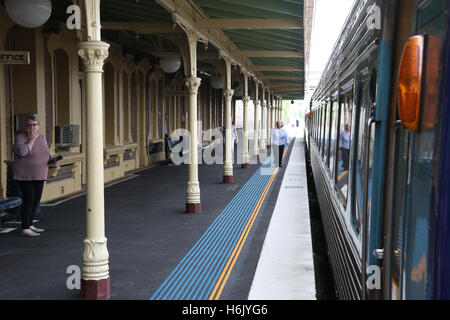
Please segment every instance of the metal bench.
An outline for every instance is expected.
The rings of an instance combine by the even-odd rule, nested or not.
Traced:
[[[5,233],[14,230],[14,228],[3,228],[2,223],[2,217],[1,213],[2,213],[7,210],[16,208],[22,205],[22,200],[18,197],[10,197],[12,198],[8,198],[0,199],[0,233]]]

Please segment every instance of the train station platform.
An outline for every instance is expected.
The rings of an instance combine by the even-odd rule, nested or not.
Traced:
[[[105,188],[106,234],[108,244],[111,285],[111,299],[139,300],[152,299],[222,299],[229,300],[266,299],[314,299],[313,293],[314,273],[311,269],[312,251],[310,244],[308,213],[297,215],[297,211],[307,211],[306,177],[304,183],[300,181],[304,172],[300,164],[305,159],[301,140],[297,139],[285,153],[285,168],[274,168],[268,163],[244,169],[234,165],[234,185],[222,184],[223,165],[199,165],[199,173],[203,212],[199,214],[185,214],[185,184],[188,166],[170,166],[163,164],[129,175],[129,180]],[[22,238],[17,230],[0,236],[0,299],[81,299],[79,289],[69,290],[67,284],[70,274],[66,271],[72,266],[81,266],[85,228],[85,195],[50,207],[43,207],[37,226],[47,230],[38,238]],[[267,260],[279,261],[285,270],[265,266]],[[279,233],[283,219],[290,229],[281,240]],[[285,197],[294,198],[293,207],[287,208]],[[278,292],[279,296],[264,296],[267,291]],[[290,280],[296,288],[285,288],[284,284]],[[273,256],[273,248],[286,255]],[[275,277],[282,272],[285,279]]]
[[[292,152],[283,178],[278,196],[259,261],[248,300],[316,300],[316,293],[312,241],[310,220],[304,144],[303,135],[298,134],[293,146]]]

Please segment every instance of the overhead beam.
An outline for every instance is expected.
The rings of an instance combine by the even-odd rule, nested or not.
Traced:
[[[294,90],[273,90],[274,94],[288,94],[288,93],[292,94],[294,93],[303,94],[302,89],[296,89]]]
[[[282,51],[260,50],[242,50],[240,51],[232,51],[232,54],[236,56],[247,57],[271,57],[292,58],[300,58],[304,57],[303,53],[298,51]]]
[[[302,19],[202,19],[193,24],[193,27],[200,29],[302,29],[303,23]],[[135,31],[141,34],[170,33],[179,33],[183,31],[175,26],[178,26],[169,22],[146,22],[140,21],[124,22],[102,21],[102,29],[109,30],[126,30]]]
[[[304,68],[288,66],[264,66],[258,65],[250,68],[251,71],[298,71],[303,72],[304,70]]]
[[[196,24],[197,28],[208,29],[303,29],[303,19],[299,18],[285,19],[233,19],[223,18],[217,19],[209,18],[200,20]]]
[[[296,51],[234,51],[230,53],[234,56],[243,57],[302,57],[301,53]],[[181,53],[178,51],[169,51],[165,52],[161,51],[150,51],[149,53],[157,57],[166,57],[181,56]],[[219,57],[219,53],[198,53],[198,58],[203,59],[210,59],[208,58],[214,59]],[[284,79],[286,78],[281,78]]]
[[[269,88],[270,88],[274,91],[280,92],[281,91],[294,91],[300,89],[301,89],[305,86],[303,84],[299,84],[301,85],[293,86],[287,87],[289,86],[283,87],[275,87],[269,86]]]
[[[280,75],[269,75],[261,77],[261,80],[304,80],[304,77],[298,76]]]
[[[292,92],[299,91],[303,90],[303,87],[291,88],[276,88],[268,87],[274,92],[278,92],[276,93],[283,92]]]
[[[180,57],[183,55],[178,51],[165,51],[167,52],[161,51],[146,51],[150,54],[154,56],[159,58],[164,57]],[[217,53],[211,52],[213,53],[197,53],[197,58],[201,60],[208,60],[208,59],[212,60],[217,59],[218,61],[220,57],[218,53]]]
[[[278,87],[268,86],[275,91],[290,90],[296,90],[300,88],[303,88],[304,86],[303,84],[299,84],[295,86],[290,86]]]
[[[184,31],[177,25],[167,22],[102,22],[102,30],[111,30],[124,31],[122,30],[132,31],[138,34],[157,34],[180,33]]]
[[[281,87],[283,88],[290,87],[294,87],[303,86],[303,82],[299,84],[300,83],[292,82],[284,82],[280,83],[268,83],[267,85],[271,88],[277,88]]]

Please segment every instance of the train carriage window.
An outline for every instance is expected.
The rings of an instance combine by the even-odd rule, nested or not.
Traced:
[[[316,109],[316,111],[314,111],[314,141],[316,144],[317,147],[317,129],[318,125],[317,124],[319,120],[319,110]]]
[[[316,127],[316,147],[320,146],[319,145],[319,140],[320,124],[320,109],[317,109],[316,112],[316,125],[315,123]]]
[[[325,112],[324,111],[326,107],[324,106],[323,105],[320,109],[319,128],[319,136],[318,140],[319,146],[319,152],[321,153],[323,150],[323,140],[324,122],[324,116]]]
[[[363,164],[364,150],[364,142],[363,144],[365,131],[366,113],[366,108],[362,106],[360,109],[359,123],[358,128],[359,128],[358,135],[358,141],[359,141],[358,145],[357,158],[357,163],[361,168]]]
[[[319,124],[318,131],[318,136],[319,152],[323,151],[322,150],[322,146],[323,142],[322,143],[323,127],[323,121],[324,111],[324,107],[322,106],[319,110],[319,121],[318,126]]]
[[[330,120],[330,115],[331,105],[327,102],[324,114],[324,123],[323,144],[323,149],[322,156],[325,162],[329,161],[328,160],[329,150]]]
[[[358,114],[355,120],[357,126],[356,130],[357,136],[356,147],[356,156],[354,184],[352,188],[354,191],[354,210],[352,210],[352,222],[358,234],[360,233],[363,216],[367,208],[371,208],[372,180],[373,156],[374,134],[375,126],[368,127],[368,121],[372,112],[371,108],[373,104],[370,99],[370,95],[369,80],[359,84],[361,92],[360,96],[357,100],[357,106]]]
[[[328,168],[330,165],[330,152],[331,148],[332,130],[332,120],[333,112],[335,108],[332,101],[328,102],[329,107],[327,111],[326,135],[326,142],[324,150],[325,150],[324,159]]]
[[[356,183],[354,187],[355,191],[355,210],[353,210],[352,215],[353,224],[358,234],[360,231],[360,229],[363,211],[364,202],[363,195],[363,190],[364,182],[362,181],[363,175],[363,171],[365,147],[364,136],[365,136],[366,110],[362,102],[359,107],[359,117],[355,120],[359,123],[357,123],[357,127],[356,164]],[[364,99],[364,97],[360,97],[360,101]]]
[[[319,149],[320,151],[320,132],[321,116],[322,112],[321,109],[318,109],[317,112],[316,132],[316,142],[317,146]]]
[[[316,110],[315,113],[315,121],[314,125],[315,135],[315,139],[316,147],[318,144],[318,136],[319,124],[319,120],[320,110]]]
[[[317,134],[318,124],[317,126],[318,120],[318,110],[315,111],[314,127],[314,139],[317,145]]]
[[[320,145],[320,132],[321,114],[321,109],[318,109],[317,111],[316,128],[316,145],[319,149]]]
[[[329,165],[331,176],[334,180],[335,172],[335,163],[336,155],[337,137],[338,115],[339,109],[337,101],[332,101],[331,122],[330,142],[329,159]]]
[[[318,112],[319,111],[315,110],[314,115],[314,140],[317,144],[317,126],[318,116]]]
[[[312,129],[313,131],[312,130],[313,136],[313,140],[316,141],[316,127],[317,115],[317,111],[316,109],[313,113]]]
[[[315,141],[315,137],[316,123],[316,109],[313,113],[312,119],[313,119],[311,123],[311,129],[313,141]]]
[[[350,170],[350,152],[352,143],[351,138],[352,126],[352,113],[353,97],[351,93],[341,97],[341,106],[339,118],[338,139],[338,146],[336,174],[336,187],[338,194],[338,196],[343,205],[346,206],[348,197],[348,185]]]

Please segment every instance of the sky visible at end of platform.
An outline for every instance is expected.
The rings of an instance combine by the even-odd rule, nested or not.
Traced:
[[[316,5],[312,35],[311,45],[310,68],[310,80],[312,85],[316,85],[320,79],[320,76],[330,57],[333,48],[339,36],[343,26],[354,4],[354,0],[316,0]]]

